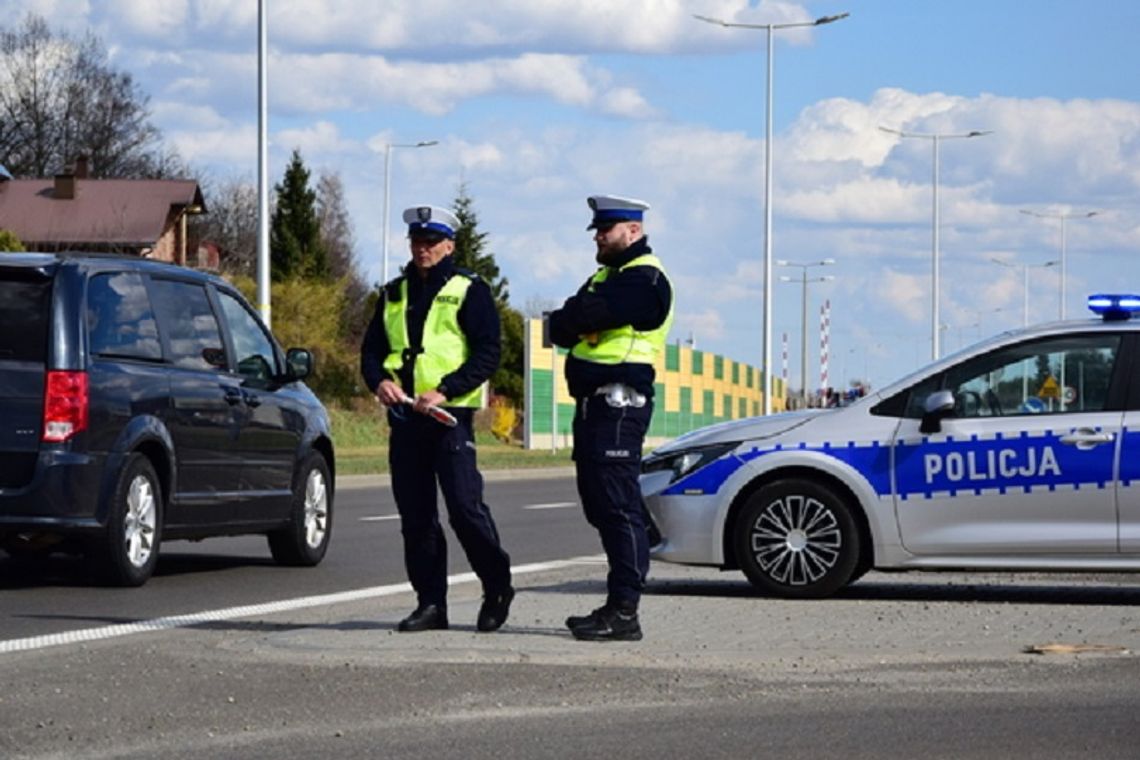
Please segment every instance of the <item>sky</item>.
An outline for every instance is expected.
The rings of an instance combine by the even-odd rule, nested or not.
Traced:
[[[782,375],[785,334],[789,384],[800,385],[805,272],[809,386],[819,386],[820,304],[830,302],[829,383],[840,387],[857,378],[879,388],[932,358],[933,139],[890,134],[881,128],[938,136],[940,346],[942,354],[1024,322],[1027,279],[1029,323],[1057,318],[1061,310],[1060,264],[1064,250],[1066,316],[1083,317],[1089,292],[1140,291],[1140,6],[1132,0],[960,0],[954,3],[877,0],[783,2],[728,0],[267,0],[269,183],[279,182],[294,148],[314,173],[336,173],[344,183],[360,268],[370,283],[382,279],[385,146],[437,141],[434,146],[391,148],[390,276],[408,260],[402,209],[423,204],[450,206],[464,182],[516,307],[528,313],[556,307],[595,270],[586,196],[615,193],[647,201],[646,230],[675,287],[675,320],[671,339],[758,366],[763,356],[765,150],[768,56],[764,29],[726,28],[692,18],[696,14],[742,24],[796,23],[847,12],[850,17],[821,27],[774,31],[772,79],[772,260],[805,264],[834,258],[834,264],[810,268],[772,266],[772,371]],[[215,181],[257,178],[257,3],[252,0],[0,0],[0,18],[13,27],[28,11],[42,15],[55,30],[99,35],[117,67],[130,73],[149,97],[153,122],[184,159]]]

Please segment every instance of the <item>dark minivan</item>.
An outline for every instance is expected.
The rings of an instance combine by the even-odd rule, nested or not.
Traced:
[[[267,534],[271,555],[281,564],[313,566],[323,559],[332,533],[334,452],[327,411],[302,380],[312,372],[312,355],[302,348],[283,352],[250,305],[230,283],[210,274],[134,257],[92,254],[0,253],[0,548],[15,557],[77,547],[93,559],[106,582],[133,587],[145,583],[155,569],[160,541],[255,533]]]

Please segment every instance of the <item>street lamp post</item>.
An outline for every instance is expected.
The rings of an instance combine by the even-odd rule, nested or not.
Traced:
[[[1059,219],[1061,236],[1060,271],[1060,297],[1059,316],[1061,320],[1065,319],[1066,280],[1066,220],[1090,218],[1100,213],[1095,211],[1052,214],[1037,212],[1031,210],[1021,209],[1020,213],[1044,219]]]
[[[416,148],[432,146],[439,143],[435,140],[404,144],[385,143],[384,199],[382,257],[382,283],[387,283],[388,279],[389,247],[389,228],[391,157],[392,148]]]
[[[805,408],[808,403],[807,372],[807,283],[812,282],[821,282],[833,280],[833,276],[822,276],[814,278],[808,278],[807,273],[808,268],[834,264],[835,260],[830,258],[814,262],[800,263],[780,260],[775,263],[780,266],[801,268],[800,278],[783,276],[779,279],[788,282],[798,282],[802,284],[801,319],[801,392]]]
[[[940,321],[940,290],[939,203],[939,147],[941,139],[956,139],[969,138],[991,134],[990,130],[982,131],[974,130],[966,133],[950,134],[922,133],[903,131],[880,126],[882,131],[898,135],[905,138],[919,138],[931,140],[933,148],[932,257],[932,359],[937,360],[940,355],[939,329]]]
[[[1023,282],[1023,328],[1029,325],[1029,268],[1047,268],[1061,263],[1056,260],[1052,260],[1037,264],[1019,264],[1013,263],[997,258],[990,258],[995,263],[1013,269],[1021,269]]]
[[[781,29],[820,26],[844,19],[850,15],[846,13],[822,17],[806,22],[771,24],[753,24],[733,23],[694,14],[696,19],[726,27],[766,29],[767,43],[766,109],[765,166],[764,258],[763,267],[764,272],[763,341],[763,412],[766,416],[772,412],[771,398],[772,392],[771,365],[772,323],[772,250],[771,246],[772,214],[771,206],[772,186],[772,172],[773,31]]]
[[[995,258],[990,258],[994,263],[1014,269],[1021,268],[1023,280],[1023,327],[1027,327],[1029,323],[1028,315],[1029,311],[1029,284],[1028,273],[1030,268],[1044,268],[1056,265],[1059,261],[1053,260],[1034,265],[1026,264],[1016,264]],[[1023,394],[1022,399],[1023,403],[1028,397],[1028,379],[1030,370],[1028,358],[1023,363]],[[1062,386],[1064,381],[1064,370],[1062,366]]]

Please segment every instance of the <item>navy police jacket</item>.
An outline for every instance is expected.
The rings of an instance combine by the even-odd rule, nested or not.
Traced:
[[[589,292],[589,280],[557,310],[550,314],[550,333],[553,344],[568,349],[574,346],[584,334],[631,325],[638,330],[651,330],[660,326],[668,316],[673,294],[668,278],[660,275],[660,270],[650,266],[636,266],[612,275]],[[655,371],[651,365],[632,363],[604,365],[568,356],[566,363],[566,377],[571,395],[580,398],[592,395],[600,386],[615,382],[629,385],[649,398],[653,398]],[[607,266],[617,268],[639,256],[652,253],[647,237],[641,237],[614,260],[605,262]]]

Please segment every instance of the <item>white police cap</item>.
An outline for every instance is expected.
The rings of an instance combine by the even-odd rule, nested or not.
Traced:
[[[606,195],[595,195],[587,198],[587,202],[593,213],[593,219],[587,230],[608,226],[621,222],[634,221],[641,222],[643,218],[643,212],[649,208],[649,204],[637,199]]]
[[[409,236],[438,234],[452,240],[460,226],[460,222],[454,214],[444,208],[424,205],[408,208],[403,213],[403,221],[409,225],[408,230]]]

